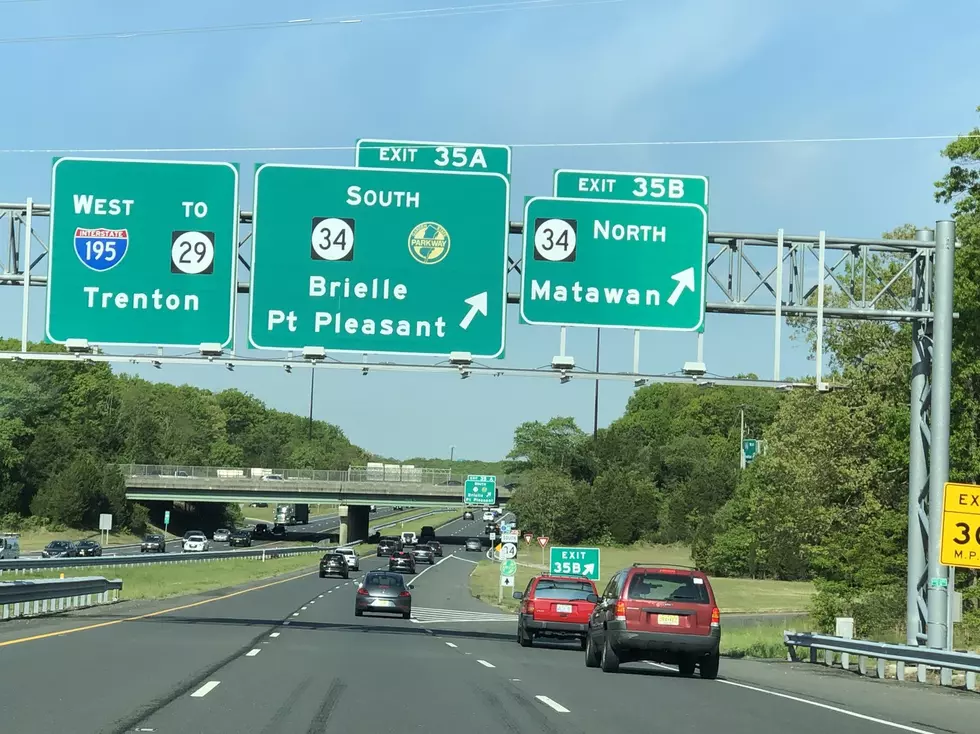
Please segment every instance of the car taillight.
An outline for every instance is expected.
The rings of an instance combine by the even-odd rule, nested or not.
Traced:
[[[618,621],[626,621],[626,606],[624,601],[617,601],[615,608],[615,619]]]
[[[367,590],[365,588],[362,587],[358,588],[357,593],[359,595],[369,595]]]
[[[716,607],[712,609],[711,618],[711,627],[720,627],[720,610]]]
[[[409,597],[411,593],[406,590],[403,590],[405,591],[400,592],[399,596],[402,597]]]
[[[533,602],[527,602],[526,613],[531,614],[535,613],[535,606]]]

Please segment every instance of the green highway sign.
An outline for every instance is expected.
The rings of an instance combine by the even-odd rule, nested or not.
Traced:
[[[360,167],[391,168],[414,170],[448,170],[478,172],[495,172],[509,177],[511,173],[511,151],[510,146],[460,143],[358,139],[355,149],[355,166]]]
[[[708,208],[708,181],[706,177],[697,175],[687,175],[590,171],[559,169],[554,174],[554,196],[564,198],[581,198],[623,201],[693,203]]]
[[[327,351],[442,356],[466,351],[474,357],[494,358],[503,352],[505,342],[509,182],[502,174],[266,164],[256,170],[248,340],[255,349],[289,350],[320,346]]]
[[[520,315],[528,324],[680,331],[696,331],[703,322],[705,307],[705,280],[707,241],[707,212],[700,204],[536,197],[525,204]]]
[[[742,442],[742,448],[746,463],[751,462],[757,455],[759,446],[757,439],[744,439]]]
[[[550,547],[550,573],[557,575],[583,576],[594,581],[600,580],[600,548]]]
[[[469,504],[482,504],[491,505],[496,502],[496,477],[492,475],[469,475],[464,483],[464,491],[463,502]]]
[[[164,525],[168,525],[170,521],[170,511],[168,510],[164,512]]]
[[[517,564],[515,560],[511,559],[504,559],[500,565],[500,576],[513,576],[516,574]]]
[[[198,347],[205,343],[226,347],[233,342],[237,271],[239,205],[237,168],[231,163],[126,160],[65,157],[55,161],[52,172],[46,326],[48,340],[62,344],[71,339],[83,339],[94,345]]]

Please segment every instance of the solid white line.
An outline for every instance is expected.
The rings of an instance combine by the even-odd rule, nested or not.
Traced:
[[[246,653],[247,658],[248,657],[253,657],[257,656],[260,652],[260,649],[253,649]]]
[[[484,660],[478,658],[477,662],[478,662],[482,665],[488,668],[494,668],[496,667],[492,664]]]
[[[270,634],[271,639],[272,638],[276,638],[280,636],[280,633],[278,632],[274,632]]]
[[[827,704],[814,701],[799,697],[773,691],[727,680],[718,680],[717,682],[765,694],[832,711],[855,718],[876,723],[888,727],[918,734],[934,734],[934,732],[870,716]]]
[[[432,570],[451,558],[453,556],[449,556],[443,558],[434,564],[435,565],[430,566],[419,573],[412,579],[412,583],[416,583],[424,574],[431,570]]]
[[[452,648],[456,648],[459,647],[455,644],[450,642],[446,642],[445,644],[450,647]]]
[[[563,706],[547,696],[541,695],[537,695],[536,698],[543,703],[559,713],[569,713],[569,710]]]
[[[190,695],[193,697],[203,697],[205,696],[220,684],[220,681],[209,681],[202,686]]]

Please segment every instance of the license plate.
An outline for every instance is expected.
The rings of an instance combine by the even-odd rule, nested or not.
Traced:
[[[563,613],[567,614],[573,611],[572,605],[566,604],[556,604],[556,611],[559,613]]]
[[[379,606],[388,607],[393,606],[393,602],[386,600],[376,600],[374,603],[375,606]]]
[[[679,615],[672,615],[658,614],[657,617],[658,624],[666,626],[679,626]]]

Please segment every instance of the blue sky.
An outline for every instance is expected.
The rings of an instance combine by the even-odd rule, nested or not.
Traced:
[[[975,42],[980,6],[970,0],[953,0],[936,7],[910,0],[849,0],[807,4],[777,0],[633,1],[591,5],[561,0],[549,8],[463,0],[278,0],[172,0],[166,4],[120,0],[0,1],[0,67],[15,71],[20,82],[8,86],[0,119],[0,149],[58,148],[351,146],[358,137],[510,143],[781,139],[949,134],[966,131],[976,122]],[[909,220],[927,226],[950,213],[932,201],[933,183],[946,170],[939,152],[945,140],[893,142],[679,146],[515,147],[511,209],[519,211],[524,195],[549,195],[553,168],[698,173],[709,176],[711,231],[786,232],[871,237]],[[517,378],[459,379],[436,375],[329,372],[318,376],[314,415],[339,425],[354,442],[372,451],[394,456],[435,455],[495,459],[509,451],[514,428],[522,422],[569,414],[591,429],[593,382]],[[144,377],[218,390],[236,386],[283,410],[307,413],[309,376],[270,368],[168,367],[138,371]],[[713,373],[772,375],[772,318],[708,314],[705,332],[705,363]],[[2,43],[13,38],[345,16],[363,18],[356,24],[121,39]],[[3,153],[0,157],[0,201],[50,200],[50,153]],[[519,325],[511,307],[506,366],[544,366],[558,350],[558,329]],[[153,157],[236,161],[248,172],[258,161],[353,165],[353,150],[314,152],[162,153]],[[695,358],[695,336],[651,333],[642,338],[641,370],[668,373]],[[630,370],[633,333],[605,331],[602,343],[602,369]],[[619,417],[633,387],[605,381],[600,388],[600,425]],[[19,334],[20,292],[1,288],[0,334]],[[595,360],[595,330],[569,329],[568,352],[584,365]],[[813,373],[805,348],[784,338],[783,376]],[[43,334],[43,290],[32,288],[31,339]],[[449,6],[458,10],[440,17],[374,15]],[[243,176],[242,207],[251,208],[251,179]],[[247,301],[239,302],[239,341],[243,346]]]

